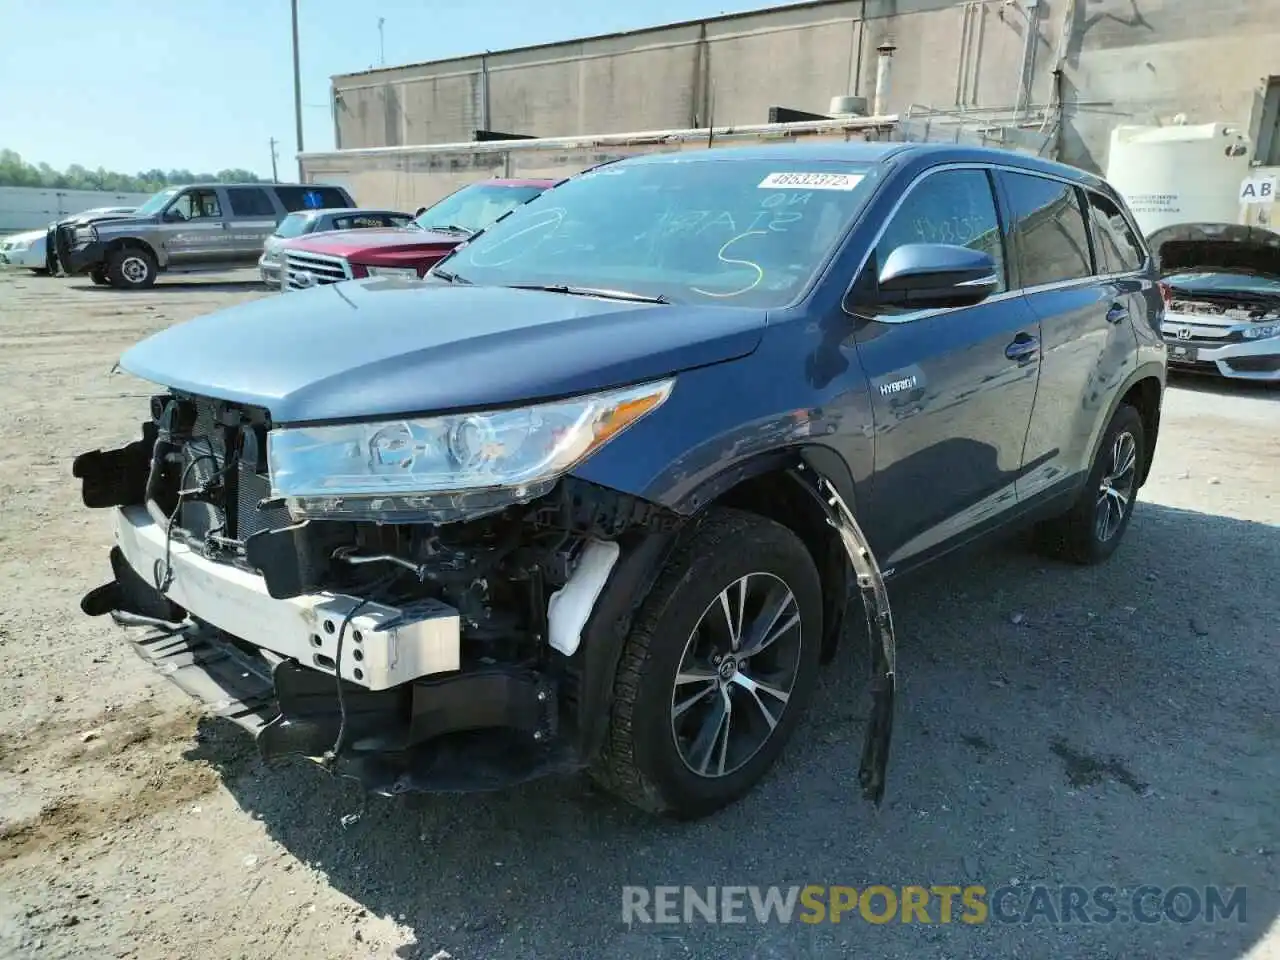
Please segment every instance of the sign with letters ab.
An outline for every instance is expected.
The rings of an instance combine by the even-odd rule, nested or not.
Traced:
[[[1260,176],[1247,178],[1241,183],[1239,198],[1239,203],[1246,204],[1273,203],[1276,199],[1276,176]]]

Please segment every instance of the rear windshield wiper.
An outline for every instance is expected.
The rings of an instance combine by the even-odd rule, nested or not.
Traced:
[[[506,285],[512,288],[534,290],[578,296],[587,296],[634,302],[660,304],[670,304],[671,300],[661,295],[652,296],[621,290],[551,284],[547,285],[537,284],[518,283]]]

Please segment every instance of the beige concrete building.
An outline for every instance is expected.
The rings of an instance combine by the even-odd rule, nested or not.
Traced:
[[[1103,169],[1110,130],[1119,123],[1165,123],[1182,113],[1190,123],[1223,119],[1249,129],[1263,163],[1280,163],[1280,0],[820,0],[800,4],[631,32],[333,77],[331,89],[338,149],[468,142],[480,129],[543,138],[766,123],[772,106],[825,114],[833,96],[865,96],[870,113],[876,85],[877,46],[893,44],[893,70],[882,113],[929,118],[935,129],[962,124],[971,130],[1020,129],[1046,134],[1061,159],[1092,169]]]

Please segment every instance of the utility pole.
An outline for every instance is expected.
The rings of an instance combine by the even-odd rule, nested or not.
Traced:
[[[385,18],[379,17],[378,22],[380,61],[380,66],[385,66],[386,63],[385,58],[384,33],[384,29]]]
[[[279,183],[277,164],[278,153],[276,147],[278,141],[273,137],[269,140],[271,151],[272,173],[273,182]]]
[[[300,74],[299,46],[298,11],[298,0],[291,0],[292,22],[292,42],[294,85],[297,153],[301,154],[304,148],[302,105]],[[299,156],[298,163],[298,181],[303,182],[302,162]]]

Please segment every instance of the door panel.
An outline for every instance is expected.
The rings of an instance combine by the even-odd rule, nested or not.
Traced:
[[[166,210],[166,215],[177,214],[181,219],[162,223],[159,228],[168,254],[170,266],[175,267],[215,264],[229,258],[229,228],[223,214],[225,203],[218,190],[201,188],[182,191]]]
[[[1035,465],[1018,483],[1019,500],[1024,501],[1077,484],[1090,467],[1093,441],[1115,389],[1133,365],[1136,344],[1127,312],[1139,307],[1132,304],[1133,282],[1098,274],[1111,269],[1086,221],[1083,192],[1068,183],[1030,174],[1001,171],[1000,177],[1027,302],[1041,324],[1042,342],[1040,384],[1027,438],[1026,461]]]
[[[874,419],[874,471],[866,528],[882,564],[890,568],[921,561],[996,523],[1016,505],[1015,479],[1023,464],[1023,450],[1037,387],[1039,326],[1024,298],[1007,290],[1003,235],[987,173],[979,169],[952,169],[933,172],[914,185],[889,223],[855,288],[871,290],[878,266],[900,244],[924,242],[961,244],[992,253],[1006,277],[997,293],[978,306],[895,316],[881,315],[862,326],[857,335],[858,356],[869,380]]]

